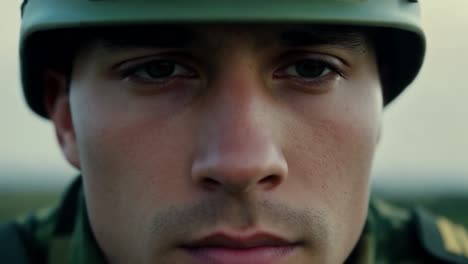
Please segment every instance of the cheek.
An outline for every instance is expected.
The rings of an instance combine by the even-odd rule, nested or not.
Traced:
[[[89,182],[93,182],[93,186],[106,189],[111,192],[122,191],[129,195],[153,191],[155,196],[161,196],[165,190],[158,190],[158,186],[166,186],[179,185],[184,181],[184,177],[178,177],[190,173],[189,161],[191,156],[190,135],[183,131],[190,131],[188,122],[174,120],[158,119],[144,114],[120,112],[108,113],[93,111],[93,119],[81,118],[76,119],[77,138],[82,169]]]
[[[330,226],[330,232],[336,249],[342,247],[350,249],[357,240],[366,217],[369,192],[369,181],[372,163],[380,131],[382,109],[379,88],[377,83],[374,89],[368,89],[367,93],[355,95],[330,102],[315,105],[303,103],[295,104],[301,108],[295,108],[294,116],[301,117],[289,122],[287,153],[289,169],[289,179],[300,178],[296,181],[292,180],[289,183],[290,198],[301,202],[306,206],[318,208],[327,213]]]
[[[368,127],[364,124],[347,120],[336,119],[330,120],[322,120],[313,124],[313,128],[303,128],[303,131],[309,131],[300,135],[296,134],[289,136],[293,143],[288,155],[288,161],[290,172],[290,177],[297,177],[294,175],[302,175],[305,184],[295,188],[307,188],[307,191],[301,192],[319,199],[328,207],[337,209],[337,213],[341,212],[339,204],[359,199],[361,204],[364,197],[367,192],[369,176],[378,135],[378,129]]]
[[[287,157],[290,170],[298,170],[293,174],[306,175],[307,186],[311,186],[332,204],[340,196],[347,199],[351,196],[358,196],[363,192],[367,192],[368,180],[375,150],[380,134],[382,107],[381,93],[377,79],[371,86],[369,81],[361,83],[356,83],[356,87],[345,87],[348,89],[335,96],[325,97],[312,103],[306,99],[297,100],[288,116],[297,117],[287,122],[288,132],[286,136],[288,149]]]
[[[91,88],[76,87],[75,91],[71,93],[73,118],[76,134],[89,214],[98,239],[105,247],[106,252],[125,252],[130,249],[136,252],[143,247],[144,238],[132,237],[147,232],[139,229],[148,226],[147,222],[158,209],[180,201],[180,192],[187,192],[190,181],[190,162],[192,153],[190,129],[192,122],[187,113],[168,114],[164,106],[140,102],[133,104],[120,102],[120,98],[93,93]],[[131,249],[125,248],[115,241],[126,241],[130,240],[142,243],[134,243]],[[118,234],[111,230],[120,230]],[[134,255],[128,252],[127,256]],[[113,223],[110,228],[109,221]]]
[[[170,179],[165,175],[174,175],[173,170],[184,170],[184,166],[191,157],[191,136],[188,132],[193,123],[184,107],[176,104],[166,98],[134,96],[123,91],[112,91],[105,86],[112,86],[112,84],[87,82],[85,87],[75,86],[71,93],[73,117],[83,174],[89,175],[90,181],[107,181],[103,186],[110,188],[128,189],[136,185],[148,186],[149,183],[158,186],[157,178],[166,181],[177,181],[177,177]],[[176,163],[180,166],[169,166]],[[116,86],[115,90],[122,87]]]

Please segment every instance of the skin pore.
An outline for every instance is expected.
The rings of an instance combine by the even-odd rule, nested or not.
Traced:
[[[46,79],[48,89],[47,106],[64,153],[69,162],[82,171],[87,208],[91,226],[98,243],[110,263],[251,263],[255,253],[267,255],[262,263],[343,263],[358,240],[366,218],[370,170],[380,131],[382,107],[382,93],[374,50],[365,34],[346,30],[292,26],[255,25],[217,26],[200,25],[179,29],[134,31],[88,41],[77,53],[68,90],[65,74],[50,69]],[[232,245],[225,241],[227,237],[241,242]],[[276,254],[273,261],[266,261],[271,254]],[[235,262],[229,259],[233,255],[239,256]]]

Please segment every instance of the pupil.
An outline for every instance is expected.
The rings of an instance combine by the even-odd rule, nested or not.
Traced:
[[[296,66],[296,70],[299,75],[305,77],[313,78],[318,77],[324,72],[325,68],[325,66],[321,63],[316,61],[312,61],[308,60],[310,61],[304,61],[300,63]]]
[[[148,74],[152,77],[157,78],[167,77],[172,75],[175,69],[175,64],[167,61],[162,61],[164,62],[152,63],[152,64],[148,66],[147,70]]]

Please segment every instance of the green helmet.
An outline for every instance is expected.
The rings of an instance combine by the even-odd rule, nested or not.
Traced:
[[[23,89],[28,105],[41,116],[48,117],[44,105],[43,85],[44,71],[48,59],[40,56],[51,46],[39,41],[43,36],[50,35],[60,29],[72,31],[96,27],[113,27],[138,25],[192,23],[282,23],[339,25],[375,28],[385,39],[378,48],[378,56],[383,56],[390,69],[386,78],[386,88],[384,92],[384,103],[387,104],[400,94],[414,79],[422,66],[425,50],[425,38],[419,20],[419,4],[417,0],[222,0],[71,0],[25,0],[22,7],[22,24],[20,42],[20,54]],[[69,44],[59,39],[65,46]]]

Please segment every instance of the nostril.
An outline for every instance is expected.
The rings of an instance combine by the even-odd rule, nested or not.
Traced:
[[[264,186],[266,189],[270,189],[280,184],[282,178],[277,175],[270,175],[261,179],[258,183],[259,185]]]
[[[216,190],[221,184],[221,183],[211,178],[204,178],[202,181],[202,186],[209,190]]]

